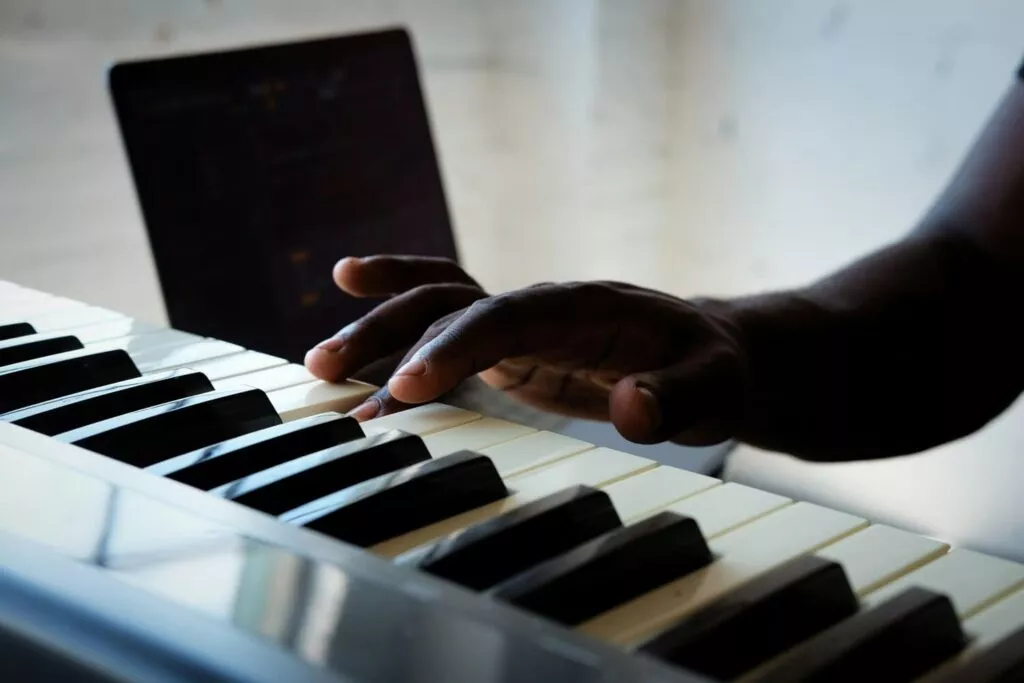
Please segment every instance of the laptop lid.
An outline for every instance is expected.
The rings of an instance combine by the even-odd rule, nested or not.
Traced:
[[[346,297],[331,281],[331,266],[342,256],[393,252],[458,258],[411,38],[403,28],[387,30],[296,42],[118,63],[109,70],[108,83],[171,325],[182,330],[223,339],[299,362],[308,348],[369,310],[376,302]]]

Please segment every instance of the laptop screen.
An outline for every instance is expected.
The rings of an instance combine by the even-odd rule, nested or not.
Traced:
[[[369,310],[377,302],[352,299],[338,291],[331,278],[332,265],[342,256],[395,253],[458,257],[411,42],[406,31],[397,29],[325,39],[115,64],[109,72],[109,84],[171,325],[182,330],[231,341],[298,362],[309,347]]]

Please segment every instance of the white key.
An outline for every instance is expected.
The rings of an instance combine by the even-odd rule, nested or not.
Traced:
[[[790,499],[776,494],[733,483],[726,483],[668,506],[666,510],[676,512],[696,519],[705,538],[710,538],[727,532],[741,525],[745,524],[791,503]]]
[[[803,502],[796,502],[710,541],[711,549],[719,559],[706,567],[586,622],[578,627],[581,632],[606,641],[622,644],[634,643],[649,637],[678,619],[704,606],[744,583],[787,561],[806,553],[811,552],[867,525],[866,519]]]
[[[75,328],[97,323],[124,318],[122,314],[99,307],[83,306],[74,306],[66,309],[38,316],[31,316],[26,319],[39,333],[58,331]]]
[[[238,388],[240,386],[247,386],[269,392],[319,380],[303,366],[298,364],[288,364],[245,374],[218,381],[214,383],[216,389]]]
[[[721,480],[670,466],[662,466],[609,485],[605,489],[612,499],[622,521],[627,524],[638,518],[659,511],[666,506],[698,493],[702,492],[722,484]]]
[[[961,548],[957,548],[938,559],[882,587],[865,598],[867,604],[876,605],[914,585],[948,595],[960,619],[966,619],[1024,585],[1024,565],[1004,559]]]
[[[835,561],[843,567],[852,587],[860,595],[866,594],[944,555],[949,549],[948,545],[933,539],[883,525],[874,525],[816,552],[818,556]]]
[[[915,683],[931,683],[992,647],[1024,626],[1024,588],[1011,594],[984,609],[962,623],[963,630],[969,641],[967,647],[957,656],[941,665],[920,679]]]
[[[364,432],[369,435],[396,429],[423,436],[462,425],[481,418],[479,414],[442,403],[429,403],[382,417],[368,420],[362,424]]]
[[[76,336],[83,344],[87,345],[99,342],[168,330],[130,318],[123,318],[104,322],[91,324],[86,326],[68,329],[66,333]],[[177,330],[173,330],[176,334],[192,342],[200,341],[202,337]]]
[[[187,366],[203,361],[245,351],[241,346],[218,340],[205,340],[193,344],[155,349],[143,352],[133,358],[140,372],[145,374]]]
[[[594,448],[592,444],[574,438],[548,431],[539,431],[500,444],[482,449],[480,453],[489,457],[503,477],[508,478],[544,466],[561,459]]]
[[[317,381],[269,392],[267,396],[283,421],[289,421],[324,412],[335,412],[346,413],[361,403],[375,391],[375,387],[357,382],[330,383],[321,381]]]
[[[140,359],[145,359],[154,354],[168,352],[173,349],[194,344],[193,336],[174,330],[165,329],[154,333],[108,340],[87,344],[86,347],[91,350],[98,350],[121,349],[126,351],[137,364]]]
[[[526,503],[575,485],[599,487],[657,466],[654,461],[610,449],[601,448],[588,451],[565,459],[544,468],[506,480],[512,495],[501,501],[470,511],[381,543],[371,549],[375,553],[387,557],[394,557],[411,549],[445,535],[516,508]]]
[[[75,309],[88,308],[88,306],[67,298],[50,296],[33,295],[9,303],[0,310],[0,315],[4,322],[35,319],[46,316]]]
[[[530,427],[499,419],[485,417],[453,428],[444,430],[425,436],[423,440],[432,457],[439,457],[461,450],[470,450],[475,451],[520,437],[535,431]]]
[[[189,368],[203,373],[211,380],[219,380],[286,364],[286,360],[271,355],[253,351],[247,351],[214,359],[190,364]]]

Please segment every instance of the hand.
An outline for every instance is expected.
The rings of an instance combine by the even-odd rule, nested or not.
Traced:
[[[642,443],[670,440],[693,444],[713,443],[729,437],[741,411],[745,365],[738,334],[726,315],[713,312],[710,307],[628,284],[601,282],[543,284],[492,297],[451,261],[417,257],[377,256],[363,259],[343,259],[333,273],[340,288],[355,296],[392,297],[368,314],[309,352],[305,361],[311,372],[330,382],[353,376],[367,365],[402,349],[408,349],[398,370],[380,390],[352,413],[360,420],[391,413],[410,405],[433,401],[473,375],[531,406],[573,417],[611,421],[625,438]]]

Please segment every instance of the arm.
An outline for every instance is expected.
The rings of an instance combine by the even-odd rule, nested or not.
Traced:
[[[933,209],[907,238],[878,251],[801,290],[705,304],[736,326],[748,359],[747,401],[737,438],[818,461],[882,457],[919,451],[972,433],[1004,410],[1024,388],[1024,211],[1024,84],[1018,82],[1008,93]]]

